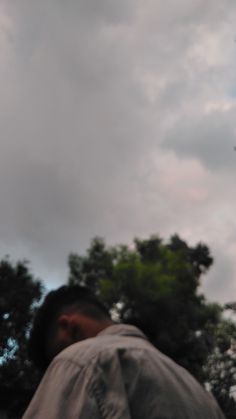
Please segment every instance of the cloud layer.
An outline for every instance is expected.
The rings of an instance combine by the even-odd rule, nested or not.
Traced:
[[[130,242],[134,236],[145,236],[157,232],[166,238],[176,231],[190,242],[205,241],[211,248],[216,261],[215,266],[204,281],[208,298],[224,301],[231,300],[236,293],[234,252],[235,248],[235,191],[236,145],[234,120],[236,104],[236,55],[235,32],[236,5],[234,1],[206,0],[182,0],[175,4],[171,1],[141,0],[102,1],[88,0],[57,2],[23,0],[19,2],[3,0],[0,6],[0,52],[1,56],[0,79],[0,122],[1,127],[0,148],[0,191],[1,195],[0,250],[2,255],[8,253],[15,257],[28,257],[32,262],[32,267],[51,287],[66,280],[66,259],[69,251],[84,251],[93,235],[104,235],[109,243]]]

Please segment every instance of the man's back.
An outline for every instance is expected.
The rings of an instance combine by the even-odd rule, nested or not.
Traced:
[[[71,419],[75,418],[84,419],[92,418],[133,419],[220,419],[224,417],[214,400],[195,380],[187,371],[180,367],[153,347],[146,339],[139,330],[134,327],[125,325],[113,325],[101,332],[97,337],[73,344],[59,354],[51,364],[24,418]]]

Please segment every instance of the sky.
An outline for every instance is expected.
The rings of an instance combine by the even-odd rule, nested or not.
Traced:
[[[93,236],[103,236],[110,245],[121,243],[131,244],[134,237],[146,238],[157,232],[165,241],[176,232],[191,245],[201,241],[209,245],[215,261],[213,267],[203,280],[202,289],[209,300],[221,302],[236,300],[236,224],[235,220],[236,138],[235,116],[236,106],[236,0],[122,0],[0,0],[0,256],[9,254],[13,260],[28,259],[33,273],[49,288],[65,283],[68,275],[67,258],[70,252],[84,253]]]

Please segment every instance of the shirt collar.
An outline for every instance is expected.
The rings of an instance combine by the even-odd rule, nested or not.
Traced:
[[[111,335],[128,336],[143,338],[143,339],[147,340],[147,338],[143,333],[143,332],[136,327],[131,325],[121,324],[114,324],[110,326],[109,326],[100,332],[97,336]]]

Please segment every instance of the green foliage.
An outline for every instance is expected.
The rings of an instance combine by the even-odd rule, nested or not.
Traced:
[[[104,240],[100,238],[94,238],[85,256],[73,254],[69,256],[70,277],[69,283],[85,285],[94,290],[120,321],[136,325],[142,329],[156,347],[171,357],[177,362],[186,368],[200,381],[208,385],[217,399],[228,419],[234,419],[236,409],[234,396],[236,375],[235,366],[235,334],[236,326],[234,322],[223,318],[223,307],[207,302],[203,296],[198,291],[201,279],[213,263],[213,259],[207,246],[201,243],[191,247],[178,236],[174,234],[166,244],[159,236],[152,236],[146,240],[135,239],[132,247],[124,246],[107,247]],[[231,303],[224,308],[236,310],[235,303]]]
[[[91,289],[96,292],[98,288],[100,278],[111,277],[113,265],[112,260],[112,252],[106,249],[105,243],[102,239],[96,238],[91,241],[91,246],[88,250],[86,258],[75,254],[70,254],[68,262],[69,263],[70,273],[69,280],[70,284],[78,283],[81,285],[86,285]]]
[[[173,252],[177,252],[182,254],[183,258],[191,264],[195,277],[198,278],[203,274],[207,272],[207,271],[213,263],[213,259],[207,246],[201,243],[198,244],[194,247],[189,247],[186,242],[180,239],[178,235],[173,235],[168,246]]]
[[[20,262],[13,264],[7,257],[0,262],[0,334],[1,338],[0,345],[0,394],[5,395],[0,398],[0,404],[2,408],[5,402],[10,414],[17,417],[16,411],[20,418],[20,410],[24,408],[32,394],[33,389],[39,379],[28,359],[27,352],[27,340],[32,319],[35,310],[36,304],[41,297],[42,289],[40,282],[35,280],[29,270],[26,262]]]
[[[215,304],[208,304],[202,295],[197,293],[201,275],[205,273],[213,261],[208,248],[203,243],[191,248],[175,234],[166,245],[159,236],[152,236],[146,240],[135,239],[132,249],[125,246],[107,247],[103,239],[95,238],[85,256],[70,255],[69,264],[71,273],[69,282],[87,285],[96,291],[111,310],[115,311],[121,321],[137,325],[148,335],[154,345],[188,369],[200,380],[204,381],[204,372],[202,367],[207,357],[212,344],[209,334],[208,324],[217,324],[221,311],[220,307]]]
[[[212,393],[214,394],[226,415],[227,419],[235,419],[236,405],[236,401],[235,397],[236,393],[236,324],[232,321],[228,319],[222,319],[212,331],[212,335],[214,338],[214,349],[210,354],[204,367],[205,373],[211,388]]]

